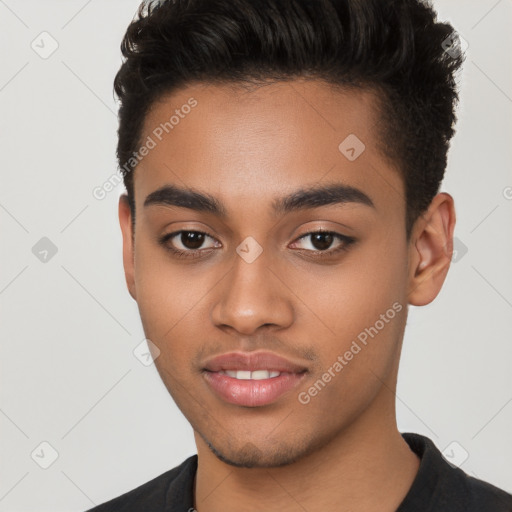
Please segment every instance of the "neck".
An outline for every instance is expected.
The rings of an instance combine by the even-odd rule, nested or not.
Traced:
[[[195,507],[198,512],[226,512],[238,510],[243,502],[243,511],[274,511],[285,512],[299,510],[349,510],[355,512],[395,512],[411,486],[419,468],[419,459],[411,450],[398,431],[395,418],[394,395],[390,389],[383,388],[370,407],[350,425],[346,427],[328,443],[296,462],[287,466],[266,468],[237,468],[220,461],[211,451],[199,435],[195,433],[198,452],[198,466],[195,483]]]

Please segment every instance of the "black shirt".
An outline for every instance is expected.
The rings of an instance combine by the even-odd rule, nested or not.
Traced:
[[[448,463],[431,440],[418,434],[404,433],[401,435],[421,460],[418,472],[410,489],[396,512],[512,512],[512,495],[488,483],[469,476],[460,469]],[[187,512],[193,509],[193,485],[197,464],[197,455],[192,455],[181,464],[131,491],[89,510],[88,512]]]

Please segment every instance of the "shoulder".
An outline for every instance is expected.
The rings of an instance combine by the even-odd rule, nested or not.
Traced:
[[[448,462],[430,439],[419,434],[403,433],[403,437],[420,459],[420,464],[418,472],[412,486],[397,512],[418,512],[424,510],[440,512],[512,512],[512,495],[501,489],[487,482],[468,475],[460,468]]]
[[[491,512],[512,512],[512,495],[497,487],[485,481],[469,476],[464,473],[464,477],[467,489],[468,489],[468,497],[472,507],[470,511],[479,511],[483,510]]]
[[[87,510],[87,512],[131,512],[151,510],[153,511],[166,510],[171,501],[179,500],[182,502],[174,504],[185,504],[188,496],[185,492],[192,491],[193,481],[197,465],[197,455],[193,455],[178,466],[141,485],[134,489],[108,501]],[[174,492],[176,487],[178,491],[179,496]]]

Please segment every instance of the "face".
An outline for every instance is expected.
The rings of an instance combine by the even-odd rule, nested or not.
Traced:
[[[410,246],[406,243],[404,186],[397,170],[379,151],[375,125],[377,120],[375,97],[368,91],[340,91],[320,82],[292,81],[252,89],[196,84],[167,96],[153,106],[146,119],[142,141],[149,149],[134,174],[136,214],[135,234],[132,246],[129,210],[121,200],[120,213],[128,288],[137,302],[146,337],[151,340],[157,368],[166,387],[197,434],[222,461],[241,466],[276,466],[291,463],[327,444],[377,407],[382,414],[393,409],[393,395],[385,390],[393,386],[407,309]]]

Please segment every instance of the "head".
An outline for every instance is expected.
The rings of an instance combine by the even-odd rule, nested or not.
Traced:
[[[452,197],[438,191],[445,172],[449,142],[453,134],[457,96],[454,74],[463,60],[445,49],[453,27],[436,21],[435,13],[425,2],[365,0],[176,0],[143,5],[121,43],[125,60],[115,79],[115,90],[120,100],[118,157],[127,192],[120,200],[119,210],[124,243],[124,265],[129,292],[137,301],[145,333],[158,356],[154,361],[167,388],[203,443],[221,459],[241,467],[286,465],[324,446],[358,421],[369,425],[394,412],[394,391],[408,304],[425,305],[437,297],[449,267],[455,215]],[[222,399],[209,387],[204,370],[213,356],[233,351],[257,353],[268,350],[288,359],[304,370],[296,386],[268,405],[241,406]]]

